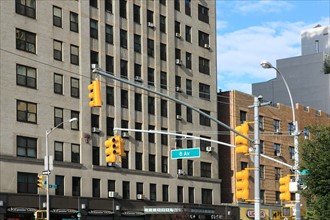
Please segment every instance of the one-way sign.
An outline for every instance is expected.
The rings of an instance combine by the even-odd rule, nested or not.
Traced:
[[[43,171],[42,174],[45,175],[49,176],[51,173],[49,170],[45,170],[47,171]]]

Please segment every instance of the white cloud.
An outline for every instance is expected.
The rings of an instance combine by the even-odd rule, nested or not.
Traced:
[[[236,10],[241,13],[245,13],[244,14],[257,12],[258,13],[268,13],[281,12],[284,10],[288,10],[292,8],[292,5],[285,1],[275,0],[264,0],[260,1],[236,1],[236,3],[235,10]]]

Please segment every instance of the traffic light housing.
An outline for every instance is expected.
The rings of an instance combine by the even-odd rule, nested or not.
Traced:
[[[124,157],[126,156],[124,143],[124,139],[122,137],[118,136],[117,135],[118,139],[118,151],[117,153],[119,157],[119,161],[121,164],[121,160],[123,156]]]
[[[122,157],[126,156],[124,144],[124,139],[119,136],[113,136],[109,138],[108,139],[105,143],[106,151],[105,149],[106,158],[106,162],[109,163],[114,163],[117,161],[117,157],[119,158],[119,162],[121,162],[121,157]]]
[[[236,153],[240,153],[247,154],[249,151],[249,143],[248,139],[245,138],[239,135],[236,135],[235,140],[236,149]],[[235,130],[240,133],[247,137],[248,137],[248,132],[249,130],[248,123],[246,122],[242,124],[241,125],[236,127]]]
[[[236,198],[238,199],[242,199],[247,200],[249,197],[249,171],[248,169],[244,169],[244,170],[236,172]]]
[[[37,184],[38,188],[43,189],[44,189],[43,184],[43,176],[42,175],[38,175],[37,180]]]
[[[93,80],[91,84],[88,86],[88,90],[90,90],[89,97],[89,99],[91,99],[90,103],[89,101],[89,106],[92,107],[100,107],[102,106],[102,102],[100,90],[100,81],[96,79],[97,80]]]
[[[280,200],[283,200],[290,201],[291,199],[290,184],[290,175],[287,175],[279,179],[280,187],[279,186],[280,196]]]

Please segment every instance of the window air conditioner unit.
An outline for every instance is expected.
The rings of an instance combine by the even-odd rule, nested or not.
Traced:
[[[177,86],[175,90],[177,92],[182,92],[181,87],[179,87]]]
[[[180,115],[176,115],[176,119],[178,120],[182,120],[182,116]]]
[[[281,132],[279,128],[278,127],[275,131],[276,134],[281,134]]]
[[[117,197],[118,193],[113,191],[109,191],[109,198],[116,198]]]
[[[148,22],[148,27],[154,28],[154,24],[152,22]]]
[[[181,38],[181,34],[179,33],[175,33],[175,35],[177,38]]]
[[[204,44],[204,48],[209,49],[210,49],[210,45],[208,44]]]
[[[182,169],[178,169],[178,175],[185,175],[184,171]]]
[[[135,76],[134,80],[140,82],[142,82],[142,78],[139,76]]]
[[[175,62],[177,65],[181,65],[182,63],[183,62],[179,59],[176,59]]]
[[[100,133],[100,132],[99,128],[95,127],[92,127],[92,133]]]
[[[210,146],[208,146],[207,148],[206,146],[206,151],[209,152],[210,152],[214,151],[214,147]]]
[[[142,195],[144,194],[137,194],[137,200],[142,200],[144,196]]]
[[[129,133],[125,131],[122,132],[122,137],[125,138],[129,138]]]
[[[282,156],[281,152],[276,152],[276,156],[281,157]]]

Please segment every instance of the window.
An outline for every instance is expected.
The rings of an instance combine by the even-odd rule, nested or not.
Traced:
[[[181,77],[179,76],[175,76],[175,85],[176,87],[180,87],[181,89]]]
[[[63,94],[63,75],[62,75],[55,73],[54,74],[54,93],[57,94]]]
[[[79,98],[79,92],[80,94],[79,87],[79,79],[73,78],[71,78],[71,97],[78,98]]]
[[[160,15],[160,31],[164,33],[166,33],[166,17],[162,15]]]
[[[202,99],[210,100],[210,86],[202,83],[199,83],[199,97]]]
[[[79,65],[79,49],[78,47],[74,45],[70,45],[70,60],[71,64],[78,65]]]
[[[107,126],[106,128],[107,136],[113,136],[114,134],[113,130],[114,126],[114,118],[108,117],[107,116],[106,126]]]
[[[148,85],[153,86],[154,86],[154,69],[152,68],[148,68]]]
[[[135,101],[134,99],[135,105],[135,111],[142,111],[142,95],[138,93],[135,93]]]
[[[109,86],[106,86],[106,104],[109,105],[114,106],[114,88]]]
[[[278,180],[280,179],[281,173],[281,168],[275,167],[275,180],[279,181]]]
[[[128,91],[126,90],[121,90],[121,107],[124,108],[128,108]]]
[[[260,179],[265,179],[265,166],[264,165],[260,165]]]
[[[189,16],[191,15],[191,0],[185,0],[185,14]]]
[[[182,169],[182,159],[177,159],[177,169]]]
[[[136,152],[135,156],[136,158],[135,169],[138,170],[142,170],[142,153]]]
[[[198,5],[198,19],[201,21],[206,22],[204,23],[209,23],[209,9],[201,5]]]
[[[164,145],[168,145],[168,138],[166,134],[161,134],[161,144]],[[167,131],[167,128],[163,128],[162,126],[161,130],[166,131]]]
[[[169,186],[167,185],[162,185],[162,193],[163,201],[168,201],[168,190]]]
[[[209,60],[202,57],[199,57],[199,72],[201,72],[201,73],[209,75],[210,73]]]
[[[263,154],[264,152],[264,141],[262,140],[260,140],[259,148],[260,150],[260,154]]]
[[[161,112],[161,116],[163,117],[167,117],[167,100],[161,99],[161,110],[160,108]]]
[[[167,173],[168,171],[168,157],[166,156],[162,156],[161,160],[162,160],[161,172],[163,173]]]
[[[176,115],[178,115],[182,116],[181,104],[177,103],[175,104],[176,106]]]
[[[143,183],[141,182],[137,182],[136,184],[136,188],[137,194],[143,194]]]
[[[80,196],[81,192],[80,192],[81,185],[80,181],[81,183],[81,178],[79,177],[72,177],[72,196]]]
[[[112,73],[114,72],[114,60],[112,56],[106,55],[106,71]]]
[[[177,186],[177,202],[182,203],[183,201],[183,186]]]
[[[134,76],[137,77],[141,77],[141,65],[140,64],[136,64],[135,62],[134,67]]]
[[[37,139],[35,138],[21,136],[17,136],[17,156],[19,157],[23,157],[36,158],[37,156]]]
[[[289,147],[289,151],[290,159],[294,159],[295,154],[294,147],[290,146]]]
[[[100,120],[99,117],[100,119],[99,115],[95,114],[91,114],[91,127],[99,128],[99,122]]]
[[[53,43],[53,56],[55,60],[62,61],[62,42],[60,41],[54,40]]]
[[[123,78],[127,78],[128,76],[128,62],[126,60],[122,60],[121,58],[120,62],[121,68],[121,77]]]
[[[120,0],[120,17],[125,18],[127,17],[126,4],[127,4],[126,0]]]
[[[305,139],[309,139],[309,129],[305,127],[304,128],[304,137]]]
[[[192,80],[188,79],[186,79],[186,94],[188,95],[192,95]]]
[[[120,45],[122,48],[126,48],[127,50],[127,31],[122,29],[120,29]]]
[[[193,204],[194,202],[194,187],[189,187],[188,190],[188,200],[190,204]]]
[[[105,10],[111,13],[112,13],[112,0],[105,0]]]
[[[97,146],[93,146],[92,149],[92,164],[95,165],[99,165],[100,157],[100,148]]]
[[[90,6],[91,6],[95,8],[97,8],[97,0],[90,0]]]
[[[37,123],[37,104],[20,100],[17,100],[17,121],[24,122],[33,123]]]
[[[156,184],[150,184],[150,201],[156,201]]]
[[[211,142],[204,140],[200,140],[200,147],[201,151],[206,151],[206,147],[211,146]],[[207,136],[202,136],[202,135],[199,137],[206,139],[211,139],[211,138]]]
[[[79,29],[78,28],[79,21],[78,18],[78,14],[73,12],[70,12],[70,31],[72,31],[78,33]]]
[[[116,191],[115,188],[115,180],[108,180],[108,191],[112,191],[115,192]]]
[[[167,73],[162,71],[160,73],[160,85],[162,89],[167,89]]]
[[[36,53],[36,34],[31,32],[25,31],[20,29],[16,29],[16,49],[24,51],[31,53]]]
[[[188,107],[186,109],[186,115],[187,119],[186,117],[187,122],[188,122],[192,123],[193,121],[192,109]]]
[[[16,0],[16,13],[32,18],[36,18],[36,1],[34,0]]]
[[[181,50],[176,48],[175,51],[175,59],[177,59],[181,60]]]
[[[265,190],[260,190],[260,200],[262,204],[265,204],[266,200],[265,202]]]
[[[180,32],[180,22],[176,21],[175,22],[175,27],[174,25],[175,32],[176,34],[180,34],[181,30]]]
[[[193,160],[187,160],[187,175],[189,176],[193,176]]]
[[[182,140],[181,136],[176,136],[176,140],[175,145],[176,143],[176,148],[178,149],[182,148]],[[176,132],[179,134],[181,134],[181,132]]]
[[[205,44],[208,44],[209,46],[209,34],[205,33],[201,31],[199,31],[199,46],[204,47],[205,47]]]
[[[71,114],[71,119],[73,118],[77,118],[78,120],[71,122],[71,129],[74,130],[79,130],[79,113],[80,115],[79,111],[73,111],[72,109]]]
[[[293,123],[291,122],[292,123],[288,123],[288,129],[289,135],[293,135],[294,133],[295,128],[294,127]]]
[[[201,162],[201,169],[200,174],[201,172],[201,177],[204,177],[211,178],[211,163],[203,162]]]
[[[280,131],[280,121],[275,119],[274,118],[273,124],[274,122],[274,131],[275,133],[279,133]]]
[[[155,155],[149,154],[149,171],[153,171],[154,173],[155,169],[155,163],[156,163],[155,159]]]
[[[188,52],[186,52],[186,68],[191,69],[192,67],[192,54]]]
[[[63,142],[61,142],[55,141],[54,144],[54,160],[57,161],[63,161]]]
[[[123,181],[123,189],[122,198],[125,199],[130,199],[130,182],[126,181]]]
[[[180,11],[180,0],[175,0],[174,5],[175,10]]]
[[[155,98],[153,97],[148,96],[148,113],[152,115],[156,114],[155,113]]]
[[[259,116],[259,128],[262,132],[264,129],[264,117],[263,116]]]
[[[159,0],[160,4],[164,5],[165,7],[166,3],[166,0]]]
[[[23,86],[36,89],[36,80],[37,76],[36,69],[34,68],[18,64],[16,66],[16,81],[17,85]]]
[[[55,183],[57,186],[57,188],[55,190],[55,195],[62,195],[63,197],[64,193],[64,176],[58,175],[56,175],[55,178]]]
[[[166,44],[160,43],[160,58],[161,60],[166,61],[167,60],[167,56],[166,58],[167,55],[166,50]]]
[[[71,144],[71,162],[74,163],[80,163],[80,146],[77,144]]]
[[[58,128],[63,128],[63,109],[61,108],[56,108],[55,106],[54,111],[54,127],[58,126]]]
[[[140,24],[140,6],[134,4],[133,7],[133,16],[134,22]]]
[[[150,39],[148,39],[147,42],[147,52],[148,56],[153,57],[154,57],[154,41]]]
[[[243,170],[248,167],[248,163],[246,162],[241,162],[241,170]]]
[[[193,139],[191,138],[187,138],[187,148],[192,148],[193,146]],[[193,134],[191,133],[187,133],[187,135],[193,136]]]
[[[122,158],[122,168],[128,169],[129,165],[129,151],[125,151],[126,156]]]
[[[208,189],[202,188],[202,204],[212,204],[212,189]]]
[[[276,143],[274,143],[274,156],[280,156],[281,155],[280,150],[280,144]]]
[[[135,140],[138,141],[142,141],[142,133],[140,132],[135,132]],[[142,128],[142,123],[136,122],[135,125],[135,129],[141,130]]]
[[[241,124],[247,121],[247,112],[242,110],[240,110],[240,122]]]
[[[90,54],[91,64],[98,64],[98,52],[94,51],[91,51]]]
[[[185,37],[187,42],[191,42],[191,27],[190,26],[186,26],[185,29]]]
[[[100,179],[97,179],[93,178],[92,181],[92,196],[95,197],[99,198],[100,196]]]
[[[155,143],[155,134],[153,133],[148,133],[148,139],[149,143]],[[149,125],[148,129],[150,130],[154,130],[155,128],[155,126]]]
[[[134,51],[140,53],[141,53],[141,36],[136,34],[134,34]]]
[[[147,10],[147,22],[149,22],[153,23],[153,12],[149,10]]]
[[[62,9],[60,7],[54,6],[53,7],[53,25],[58,27],[62,27]]]
[[[280,196],[281,192],[277,191],[275,193],[275,198],[276,204],[279,204],[280,202]]]
[[[200,125],[209,126],[211,125],[210,118],[207,117],[201,114],[200,115]],[[205,110],[200,109],[200,110],[208,115],[210,115],[210,112]]]
[[[113,26],[106,24],[105,31],[105,35],[107,36],[105,36],[107,44],[108,43],[113,44]]]
[[[36,184],[37,174],[31,173],[18,172],[17,175],[17,193],[22,193],[37,194],[37,188]]]

